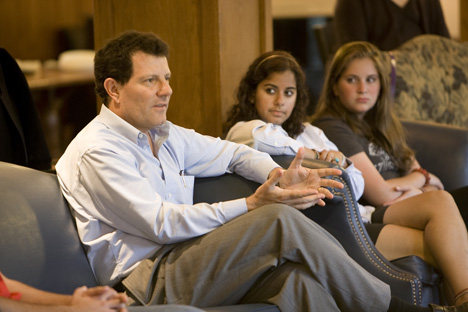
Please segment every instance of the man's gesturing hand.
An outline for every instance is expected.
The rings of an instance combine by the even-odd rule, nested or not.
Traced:
[[[301,148],[286,172],[280,168],[277,168],[272,171],[268,180],[257,189],[255,193],[246,199],[248,209],[252,210],[264,205],[274,203],[280,203],[288,205],[297,209],[306,209],[316,204],[325,205],[323,197],[332,198],[333,194],[321,186],[341,188],[344,186],[339,182],[328,179],[322,179],[322,177],[332,175],[340,175],[342,170],[329,168],[321,169],[309,169],[301,166],[302,160],[304,156],[304,150]]]
[[[321,177],[333,175],[341,175],[341,170],[332,168],[314,169],[305,168],[301,165],[304,158],[304,149],[300,148],[294,159],[291,163],[289,167],[284,173],[279,182],[281,188],[290,190],[295,189],[312,189],[317,190],[322,193],[328,198],[333,198],[332,193],[323,187],[344,188],[341,182],[329,179],[322,179]],[[319,204],[324,205],[324,201],[320,201]]]

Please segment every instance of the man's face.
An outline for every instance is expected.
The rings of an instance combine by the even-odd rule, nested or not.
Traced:
[[[133,72],[129,81],[124,85],[116,83],[116,88],[118,92],[109,106],[112,111],[145,134],[153,127],[163,124],[166,120],[166,114],[172,92],[169,82],[171,74],[166,57],[162,56],[156,56],[137,51],[132,57],[133,65]]]

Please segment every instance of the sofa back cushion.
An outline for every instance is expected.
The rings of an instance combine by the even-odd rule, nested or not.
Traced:
[[[97,284],[78,236],[74,220],[70,212],[68,205],[61,192],[55,175],[0,161],[0,271],[8,277],[41,289],[61,293],[72,293],[75,288],[84,285],[93,286]]]
[[[396,72],[395,109],[398,116],[405,119],[430,121],[468,128],[468,70],[468,42],[461,42],[457,40],[433,35],[420,35],[408,41],[393,52],[396,62]],[[390,66],[390,59],[388,53],[383,53],[384,61]]]

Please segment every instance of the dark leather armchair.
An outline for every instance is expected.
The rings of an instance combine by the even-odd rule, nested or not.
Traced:
[[[68,205],[61,192],[56,175],[5,162],[0,162],[0,271],[8,277],[14,279],[43,290],[60,293],[71,294],[75,288],[85,285],[89,287],[96,286],[97,282],[87,259],[85,251],[79,239],[74,220],[70,212]],[[241,305],[205,308],[211,312],[276,312],[280,311],[274,306],[263,304],[246,304]],[[171,306],[154,306],[151,311],[171,312]],[[226,189],[231,185],[224,185]]]
[[[422,167],[439,177],[444,185],[446,190],[450,191],[468,185],[468,129],[429,121],[420,121],[404,119],[402,122],[407,135],[408,144],[415,151],[417,159]]]
[[[21,165],[40,170],[51,170],[51,158],[41,124],[38,111],[32,97],[26,78],[13,57],[4,49],[0,48],[0,161],[4,161]]]
[[[41,289],[62,293],[70,293],[80,285],[95,286],[96,281],[86,258],[85,252],[79,240],[75,225],[67,204],[62,195],[55,175],[0,161],[0,248],[0,270],[7,276]],[[346,173],[336,178],[346,185],[342,190],[334,189],[335,199],[328,201],[327,207],[313,207],[305,212],[307,216],[314,219],[337,238],[354,259],[370,272],[390,285],[393,294],[415,304],[426,304],[430,302],[437,302],[437,293],[430,287],[426,287],[421,279],[416,275],[400,268],[384,259],[372,244],[365,230],[358,212],[355,200],[351,196],[348,177]],[[232,199],[250,195],[258,187],[257,183],[245,179],[235,174],[226,174],[215,178],[197,178],[195,182],[194,202],[213,202]],[[208,308],[207,311],[278,311],[276,306],[259,304]],[[314,168],[330,165],[324,162],[312,161],[303,164]],[[279,157],[275,160],[286,168],[292,159],[288,157]]]
[[[313,207],[303,212],[306,216],[316,221],[338,239],[351,257],[368,271],[390,285],[392,294],[416,305],[422,305],[426,306],[430,303],[439,303],[438,275],[431,267],[423,262],[420,258],[411,256],[393,263],[384,258],[377,250],[369,237],[362,221],[356,201],[352,194],[348,175],[344,171],[341,176],[334,177],[345,185],[344,189],[331,189],[335,196],[333,200],[328,200],[325,207]],[[252,194],[259,185],[254,182],[246,180],[239,176],[232,174],[219,177],[196,179],[194,197],[194,202],[213,202],[244,197]],[[331,163],[313,160],[303,161],[304,166],[311,168],[321,168],[330,166]],[[274,156],[275,161],[286,169],[294,157],[286,156]],[[223,182],[229,179],[229,189]],[[406,265],[406,269],[400,268]]]

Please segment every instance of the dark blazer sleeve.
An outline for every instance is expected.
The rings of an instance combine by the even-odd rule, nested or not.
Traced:
[[[425,34],[430,34],[439,35],[444,37],[451,38],[446,24],[445,19],[441,5],[439,0],[419,0],[420,12],[422,12],[423,26]]]
[[[336,32],[336,37],[338,41],[338,47],[345,43],[353,41],[369,41],[369,32],[366,13],[367,9],[362,0],[337,0],[335,7],[334,17],[334,21]]]
[[[0,134],[3,138],[0,141],[0,151],[0,160],[17,164],[41,170],[46,170],[51,168],[51,157],[47,145],[37,109],[33,100],[26,78],[13,57],[4,49],[0,48],[0,64],[1,68],[0,77],[0,116],[2,125],[0,128]]]

